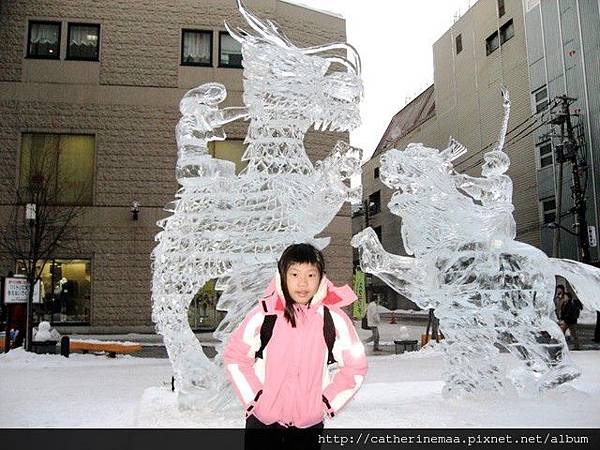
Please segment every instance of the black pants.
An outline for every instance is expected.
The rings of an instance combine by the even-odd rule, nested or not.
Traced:
[[[247,417],[244,443],[245,441],[244,450],[317,450],[322,449],[318,439],[322,432],[324,426],[322,422],[311,427],[307,428],[285,427],[277,423],[267,425],[259,421],[254,415]]]

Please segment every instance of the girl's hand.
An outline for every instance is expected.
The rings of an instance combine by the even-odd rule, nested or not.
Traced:
[[[330,404],[327,398],[323,395],[322,394],[322,399],[324,406],[324,411],[327,416],[327,417],[332,418],[335,416],[334,410],[332,409]]]

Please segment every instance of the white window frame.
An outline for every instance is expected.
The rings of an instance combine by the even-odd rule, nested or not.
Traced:
[[[547,109],[549,104],[548,99],[548,94],[547,87],[548,86],[544,85],[532,92],[532,107],[535,114],[539,114]],[[545,92],[545,96],[541,97],[538,100],[538,95],[543,92]],[[545,104],[541,109],[540,106],[545,103]]]
[[[553,157],[554,150],[552,144],[550,140],[546,140],[537,144],[536,145],[536,149],[538,169],[542,169],[554,165],[554,155]],[[550,152],[542,155],[541,149],[546,147],[550,145]],[[551,162],[545,165],[544,166],[543,162],[548,160]]]
[[[543,225],[544,225],[556,222],[557,215],[556,202],[556,196],[551,196],[553,197],[548,197],[544,199],[540,200],[540,218]],[[551,202],[555,203],[554,204],[554,208],[546,210],[546,204]],[[550,221],[546,221],[546,216],[551,215],[549,214],[554,214],[554,219]]]

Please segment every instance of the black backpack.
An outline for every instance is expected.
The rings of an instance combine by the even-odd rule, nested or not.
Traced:
[[[366,314],[365,315],[361,321],[361,328],[364,330],[370,330],[371,328],[368,324],[368,320]]]
[[[583,309],[583,306],[579,300],[575,298],[566,303],[562,307],[562,319],[568,324],[572,324],[576,323],[579,317],[581,309]]]
[[[327,363],[328,365],[336,363],[332,350],[335,342],[335,326],[330,312],[328,308],[324,305],[323,318],[324,318],[323,331],[324,338],[328,349],[328,356]],[[261,346],[255,354],[255,358],[263,358],[263,351],[268,343],[272,336],[274,326],[278,316],[274,314],[265,315],[260,331]]]

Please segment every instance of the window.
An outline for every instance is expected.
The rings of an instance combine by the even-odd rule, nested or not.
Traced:
[[[219,66],[224,67],[241,68],[242,66],[241,44],[231,37],[228,32],[221,31],[219,35]]]
[[[382,227],[380,226],[378,226],[373,229],[375,232],[377,236],[380,243],[383,243],[382,238]]]
[[[212,156],[216,158],[231,161],[235,163],[236,171],[236,175],[247,166],[248,162],[241,159],[245,151],[245,147],[242,140],[226,140],[224,141],[213,141],[209,142],[209,151]]]
[[[380,191],[377,191],[369,196],[369,215],[373,215],[377,214],[381,212],[381,198]]]
[[[553,164],[553,153],[552,146],[549,140],[544,142],[538,145],[539,159],[540,164],[540,168],[544,168]]]
[[[462,36],[460,33],[457,37],[456,35],[455,42],[456,54],[459,54],[462,50],[463,46],[462,45]]]
[[[548,98],[547,89],[545,85],[532,93],[535,110],[536,113],[539,113],[547,109],[548,105]]]
[[[545,199],[541,201],[542,207],[542,214],[543,224],[548,224],[556,222],[556,202],[554,197],[551,198]]]
[[[496,31],[486,39],[486,55],[489,55],[499,48],[499,36],[497,31]]]
[[[53,59],[60,59],[60,49],[61,27],[61,22],[56,22],[29,21],[29,25],[27,51],[27,58]]]
[[[514,36],[514,28],[513,21],[511,18],[510,20],[500,27],[500,44],[502,45]]]
[[[72,60],[76,60],[99,61],[100,30],[100,25],[94,24],[68,23],[68,36],[67,59]]]
[[[502,17],[505,13],[505,1],[503,0],[497,0],[498,12],[498,17]]]
[[[94,136],[86,135],[79,135],[32,133],[24,133],[22,137],[19,180],[19,192],[22,200],[27,200],[28,196],[36,192],[44,192],[48,194],[49,204],[66,204],[91,205],[93,198],[93,185],[95,142]]]
[[[380,168],[379,167],[375,167],[374,170],[374,179],[375,179],[379,178],[380,170]]]
[[[34,322],[45,320],[54,323],[89,323],[90,319],[91,267],[91,261],[86,259],[53,259],[46,263],[41,275],[41,294],[42,300],[40,304],[34,304]],[[17,261],[16,273],[25,273],[23,261]],[[38,267],[42,267],[40,261]]]
[[[486,55],[490,55],[492,53],[509,40],[514,36],[514,29],[513,20],[511,19],[504,24],[500,27],[499,31],[500,32],[496,31],[489,36],[486,40]]]
[[[204,31],[184,29],[182,33],[181,60],[181,65],[204,66],[212,66],[212,45],[213,35],[212,31]]]

